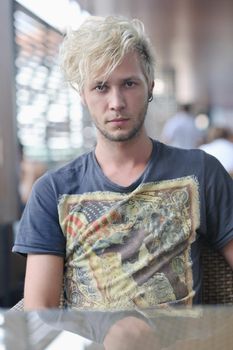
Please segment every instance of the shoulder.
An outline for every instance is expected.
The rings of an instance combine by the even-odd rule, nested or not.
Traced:
[[[34,185],[34,190],[39,191],[53,191],[59,193],[68,193],[73,187],[73,185],[77,186],[84,177],[89,168],[89,166],[93,159],[91,152],[84,154],[80,156],[68,163],[58,168],[49,170],[38,179],[37,180]]]
[[[195,160],[201,161],[205,161],[208,156],[203,150],[194,148],[195,149],[187,149],[171,146],[158,141],[157,140],[157,145],[159,149],[160,154],[164,157],[167,157],[176,159],[181,161],[182,162],[187,161],[191,162]]]
[[[56,169],[49,172],[50,176],[54,178],[58,178],[62,176],[68,177],[73,174],[75,173],[76,174],[85,171],[86,168],[89,163],[92,162],[93,157],[92,156],[92,152],[88,152],[88,153],[83,154],[66,164]]]
[[[184,149],[171,146],[164,144],[160,142],[156,141],[157,146],[158,150],[157,153],[159,161],[159,165],[169,173],[170,173],[172,177],[180,177],[190,175],[194,175],[198,177],[200,181],[206,179],[208,182],[210,178],[215,177],[220,174],[224,174],[224,178],[227,173],[220,162],[213,156],[200,149]]]

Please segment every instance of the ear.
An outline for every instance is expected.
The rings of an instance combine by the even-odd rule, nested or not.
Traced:
[[[153,80],[149,88],[149,93],[152,94],[153,94],[154,84],[154,80]]]

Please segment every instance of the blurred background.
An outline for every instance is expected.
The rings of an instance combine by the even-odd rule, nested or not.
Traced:
[[[58,167],[84,152],[93,148],[95,144],[95,131],[87,111],[82,108],[78,95],[64,83],[59,67],[58,56],[59,45],[65,32],[70,28],[76,29],[88,15],[121,15],[142,20],[155,48],[156,60],[156,72],[154,98],[149,108],[146,124],[150,136],[162,140],[164,126],[176,113],[180,105],[191,105],[193,120],[202,137],[197,147],[202,143],[206,143],[209,130],[214,127],[231,131],[233,127],[233,0],[79,0],[75,1],[67,0],[1,0],[0,5],[0,130],[0,307],[10,307],[22,297],[25,265],[25,258],[11,253],[14,237],[17,231],[17,225],[34,181],[48,169]]]

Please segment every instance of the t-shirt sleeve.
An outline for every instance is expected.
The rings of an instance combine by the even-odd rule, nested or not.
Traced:
[[[58,198],[51,175],[47,173],[34,183],[31,194],[20,221],[13,248],[13,252],[17,252],[23,254],[33,253],[52,254],[61,256],[65,255],[66,240],[59,224],[59,219],[57,207]]]
[[[205,178],[206,185],[205,187],[206,191],[205,195],[206,201],[206,209],[207,231],[207,238],[210,244],[216,249],[222,249],[229,241],[233,239],[233,180],[221,164],[215,157],[205,154],[206,159]]]

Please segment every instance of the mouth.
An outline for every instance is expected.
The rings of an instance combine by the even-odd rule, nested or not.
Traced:
[[[129,118],[115,118],[110,120],[106,123],[118,126],[122,126],[126,124],[129,120]]]
[[[119,130],[125,127],[127,124],[129,120],[130,119],[122,118],[114,118],[116,119],[112,119],[108,121],[108,124],[111,125]]]

